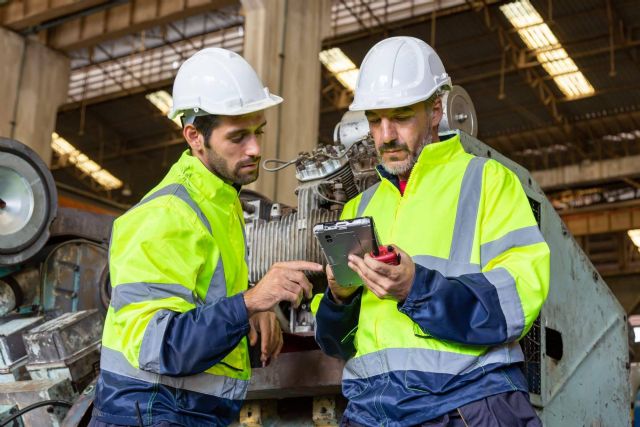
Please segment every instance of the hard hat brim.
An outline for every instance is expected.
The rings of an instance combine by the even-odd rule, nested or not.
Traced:
[[[376,110],[398,108],[409,106],[429,99],[438,90],[436,89],[426,94],[409,98],[397,96],[380,97],[374,102],[366,102],[371,100],[357,103],[355,100],[349,106],[349,111],[359,111]]]
[[[182,105],[176,110],[172,109],[168,116],[171,119],[173,119],[185,111],[197,108],[204,111],[212,115],[239,116],[263,110],[277,105],[283,102],[283,98],[273,94],[269,94],[268,96],[258,101],[250,103],[230,109],[228,106],[220,105],[194,103],[192,106],[186,105]]]

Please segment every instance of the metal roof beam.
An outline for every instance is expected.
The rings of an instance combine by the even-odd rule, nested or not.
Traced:
[[[496,70],[456,80],[456,84],[464,85],[469,83],[481,81],[500,76],[502,70]],[[541,65],[537,59],[532,59],[525,62],[511,64],[505,68],[504,73],[506,75],[517,72],[523,69],[533,68]],[[589,49],[578,52],[572,52],[571,56],[575,59],[587,58],[608,53],[611,47],[602,47],[600,48]],[[613,46],[614,51],[625,51],[629,52],[640,45],[640,40],[627,39]],[[473,65],[481,65],[499,62],[501,57],[493,57]],[[459,70],[463,70],[468,69],[468,66],[459,67]],[[564,98],[558,98],[556,102],[564,102]],[[582,42],[581,41],[566,43],[570,45]],[[528,49],[521,48],[524,53]],[[454,69],[450,73],[454,73],[458,70]]]
[[[82,102],[90,104],[168,85],[175,75],[176,70],[175,63],[192,54],[197,50],[209,46],[218,46],[240,52],[242,48],[242,36],[238,34],[237,29],[242,27],[233,27],[204,35],[165,44],[139,53],[106,61],[94,63],[73,71],[71,75],[68,103],[60,109],[64,111],[78,107]],[[109,77],[116,81],[115,85],[109,83],[104,86],[105,77]],[[108,58],[110,54],[103,50],[104,57]]]
[[[547,190],[564,188],[571,186],[602,183],[603,182],[624,180],[637,176],[640,172],[637,167],[640,163],[640,155],[588,162],[531,172],[533,177],[543,189]]]
[[[551,153],[554,163],[560,165],[575,164],[580,162],[580,158],[575,157],[576,145],[581,141],[582,150],[588,157],[589,162],[595,159],[617,158],[622,155],[611,144],[624,145],[623,149],[631,156],[640,155],[640,147],[637,143],[640,138],[629,141],[623,139],[617,142],[609,138],[605,140],[605,136],[615,137],[619,135],[611,130],[611,122],[622,117],[633,125],[624,127],[626,132],[634,133],[640,130],[636,125],[640,119],[640,112],[626,109],[608,115],[588,115],[575,120],[570,123],[573,130],[580,138],[575,140],[567,140],[564,135],[563,128],[559,125],[544,126],[516,132],[508,133],[514,140],[523,140],[527,138],[540,136],[544,140],[549,140],[547,147],[557,143],[567,146],[568,150],[563,152]],[[490,145],[496,144],[503,140],[505,132],[500,132],[495,134],[483,136],[483,140]],[[528,156],[519,161],[526,167],[533,169],[533,163]],[[518,154],[514,150],[503,154],[513,156]],[[567,156],[574,156],[569,160]]]
[[[47,38],[47,44],[56,49],[67,51],[93,45],[106,40],[137,32],[152,27],[208,11],[221,8],[238,2],[230,0],[131,0],[131,1],[63,24],[50,29]]]
[[[377,6],[366,4],[365,13],[359,14],[340,0],[335,3],[332,12],[332,35],[323,41],[323,47],[329,47],[378,34],[383,34],[410,25],[429,22],[436,18],[468,11],[472,7],[463,0],[442,0],[438,2],[421,0],[401,1],[380,5],[380,2],[374,2]],[[491,4],[500,0],[486,0]]]
[[[49,0],[14,0],[0,7],[0,26],[4,26],[15,31],[21,31],[45,22],[67,16],[72,15],[97,5],[109,3],[107,0],[59,0],[53,3]]]
[[[482,20],[489,31],[493,32],[497,32],[499,42],[502,48],[502,52],[511,63],[520,73],[524,80],[532,89],[563,134],[565,139],[570,142],[574,142],[572,153],[577,152],[583,159],[587,159],[588,155],[581,146],[577,143],[582,137],[565,116],[558,108],[559,99],[544,79],[534,67],[526,68],[522,67],[529,61],[531,54],[528,50],[521,47],[513,40],[512,35],[502,24],[500,20],[495,15],[487,3],[483,0],[480,8],[473,9],[478,13],[482,12],[484,16]],[[504,68],[501,73],[505,72]]]

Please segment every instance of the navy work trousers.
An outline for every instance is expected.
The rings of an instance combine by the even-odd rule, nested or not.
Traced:
[[[519,391],[514,391],[495,395],[472,402],[439,417],[421,424],[415,427],[542,427],[541,422],[532,406],[526,393]],[[343,418],[340,427],[368,427]]]

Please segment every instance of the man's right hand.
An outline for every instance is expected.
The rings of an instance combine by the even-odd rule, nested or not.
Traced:
[[[310,299],[312,295],[312,286],[303,272],[304,270],[315,271],[322,271],[322,265],[316,263],[304,261],[287,261],[273,264],[265,276],[259,281],[257,285],[245,292],[244,299],[249,316],[259,312],[271,310],[277,304],[282,301],[289,301],[296,309],[305,295]]]
[[[339,285],[335,279],[331,266],[327,264],[326,269],[326,273],[330,290],[333,296],[335,302],[340,305],[345,303],[345,302],[358,288],[357,286],[351,287],[344,287]]]

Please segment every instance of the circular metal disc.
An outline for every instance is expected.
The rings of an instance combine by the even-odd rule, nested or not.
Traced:
[[[0,170],[0,181],[4,186],[1,203],[2,214],[0,217],[0,234],[5,235],[11,234],[23,228],[29,221],[33,213],[34,200],[30,185],[26,179],[15,172],[14,170],[2,167]]]
[[[472,101],[468,93],[460,86],[453,86],[451,90],[445,93],[442,98],[443,110],[443,117],[440,123],[439,131],[444,132],[450,130],[460,130],[472,136],[477,136],[478,130],[477,115]]]
[[[45,244],[49,236],[49,227],[57,212],[57,194],[52,175],[44,163],[35,152],[28,147],[14,140],[4,138],[0,138],[0,193],[0,266],[10,266],[24,262],[36,254]]]

